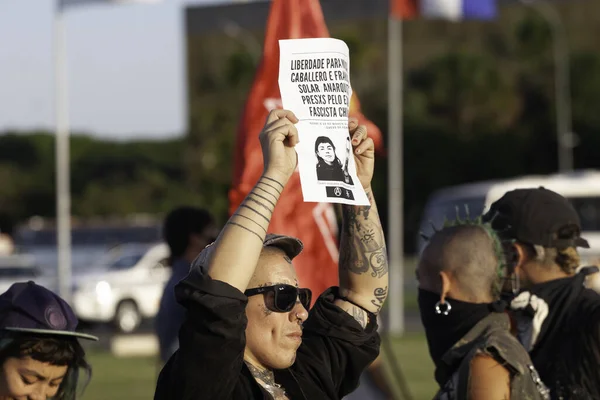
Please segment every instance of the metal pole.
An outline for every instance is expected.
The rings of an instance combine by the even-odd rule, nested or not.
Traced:
[[[402,21],[391,16],[388,19],[388,174],[388,242],[390,274],[389,303],[388,313],[389,317],[389,334],[400,335],[404,333],[404,310],[403,259],[404,255],[403,244],[403,129],[403,106],[402,102],[403,90],[402,43]]]
[[[54,21],[55,32],[54,37],[55,85],[55,117],[56,131],[55,135],[56,179],[56,201],[57,235],[58,264],[57,273],[59,294],[69,303],[71,299],[71,214],[70,181],[70,163],[68,101],[67,70],[66,37],[63,8],[61,6],[61,0],[57,0]]]
[[[555,91],[556,123],[558,150],[558,160],[559,172],[567,172],[572,171],[574,167],[573,150],[575,138],[572,129],[571,101],[570,80],[570,63],[568,42],[566,36],[566,32],[560,16],[554,7],[544,1],[528,0],[521,0],[521,2],[537,11],[548,23],[552,31],[553,39],[553,48],[555,68]]]

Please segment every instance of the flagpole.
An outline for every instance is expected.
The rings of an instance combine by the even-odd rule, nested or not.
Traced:
[[[576,141],[576,137],[572,130],[571,102],[570,81],[569,48],[565,28],[560,15],[553,6],[543,1],[531,0],[520,0],[522,4],[530,7],[541,15],[546,20],[552,32],[553,39],[555,94],[556,127],[556,131],[558,150],[558,169],[560,173],[573,171],[574,166],[574,161],[573,150]]]
[[[403,261],[404,256],[403,233],[403,103],[402,32],[402,20],[391,15],[388,19],[388,231],[390,278],[388,317],[388,329],[390,334],[401,336],[404,332],[404,285],[403,280],[404,274]]]
[[[71,299],[71,208],[70,185],[70,149],[69,144],[70,136],[68,110],[68,89],[66,35],[64,21],[64,8],[61,0],[56,0],[54,19],[54,31],[55,95],[55,130],[56,202],[57,236],[58,264],[57,273],[59,294],[69,303]]]

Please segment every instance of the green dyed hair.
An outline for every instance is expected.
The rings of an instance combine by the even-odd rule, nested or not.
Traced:
[[[463,226],[467,225],[479,227],[486,232],[492,241],[494,251],[497,261],[496,269],[498,278],[493,288],[494,295],[500,294],[501,284],[507,276],[509,256],[506,249],[512,247],[504,245],[515,243],[513,239],[506,240],[501,238],[498,234],[492,227],[492,223],[495,218],[495,214],[487,222],[483,222],[483,214],[473,218],[470,217],[468,205],[465,205],[465,218],[461,218],[458,205],[456,208],[456,218],[451,220],[445,217],[442,228],[457,226]],[[435,234],[441,230],[435,227],[432,221],[429,221]],[[425,241],[429,241],[430,237],[420,233]]]

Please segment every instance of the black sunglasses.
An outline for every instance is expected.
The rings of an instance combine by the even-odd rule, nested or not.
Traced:
[[[309,311],[312,295],[311,290],[306,288],[298,288],[294,286],[285,284],[278,284],[276,285],[248,289],[243,293],[248,297],[260,294],[269,293],[274,293],[274,299],[271,305],[271,301],[266,301],[265,304],[269,310],[283,313],[291,311],[294,307],[298,298],[305,309]]]

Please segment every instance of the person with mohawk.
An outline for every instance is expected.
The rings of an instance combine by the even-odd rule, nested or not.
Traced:
[[[527,352],[510,332],[510,319],[504,311],[506,304],[498,299],[505,266],[505,257],[501,241],[488,224],[484,224],[479,220],[454,221],[433,234],[423,252],[416,271],[418,283],[418,303],[431,357],[435,364],[435,378],[440,388],[435,398],[439,400],[464,399],[472,400],[505,399],[549,399],[548,390],[540,379]]]

